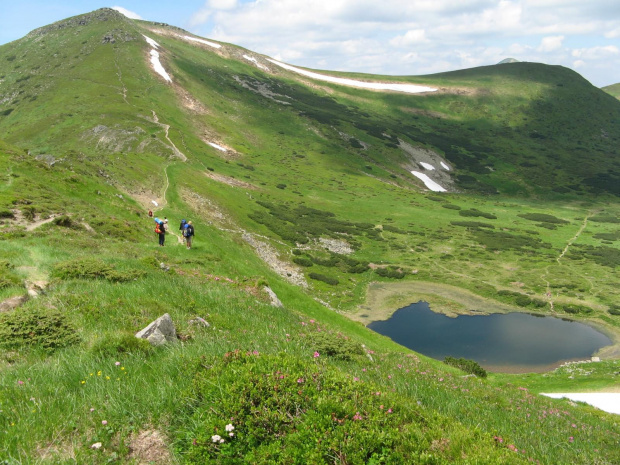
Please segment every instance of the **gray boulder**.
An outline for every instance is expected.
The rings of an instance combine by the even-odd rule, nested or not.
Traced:
[[[134,335],[138,338],[146,339],[154,346],[158,346],[166,344],[168,342],[173,342],[178,341],[175,327],[170,315],[167,313],[151,323],[146,327]]]

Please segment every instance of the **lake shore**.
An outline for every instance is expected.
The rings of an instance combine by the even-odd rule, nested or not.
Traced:
[[[416,282],[398,282],[394,283],[376,282],[369,284],[365,302],[359,306],[355,312],[348,315],[352,319],[366,325],[374,321],[381,321],[389,319],[395,311],[418,301],[428,302],[433,312],[453,317],[460,315],[482,315],[494,313],[507,313],[511,312],[530,313],[537,313],[519,307],[506,304],[482,297],[471,292],[457,287],[439,283],[414,281]],[[597,319],[574,319],[564,314],[544,313],[545,316],[553,316],[561,318],[567,318],[587,324],[611,338],[612,344],[604,347],[594,355],[603,359],[620,359],[620,330]]]

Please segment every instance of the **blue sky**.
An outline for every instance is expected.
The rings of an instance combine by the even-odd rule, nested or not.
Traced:
[[[21,38],[31,30],[68,17],[88,12],[104,6],[121,7],[145,20],[163,22],[177,26],[204,37],[236,44],[294,65],[318,69],[398,75],[418,75],[494,64],[507,57],[570,67],[599,87],[620,82],[620,0],[186,0],[174,2],[159,0],[128,0],[106,5],[89,0],[0,0],[0,44]]]

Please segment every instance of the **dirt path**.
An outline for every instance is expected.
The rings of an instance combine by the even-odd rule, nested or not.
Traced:
[[[38,228],[43,225],[52,222],[56,217],[53,215],[48,218],[43,220],[36,221],[33,223],[27,225],[25,229],[27,230],[25,231],[31,231]]]
[[[585,229],[587,225],[588,220],[593,214],[593,212],[589,212],[584,219],[581,226],[574,236],[568,241],[565,247],[559,256],[556,260],[560,265],[560,260],[562,259],[570,247],[579,237]]]
[[[165,131],[165,137],[176,156],[182,160],[183,162],[187,162],[187,157],[179,150],[169,137],[169,133],[170,125],[160,123],[155,111],[152,109],[153,118],[153,122],[161,127],[163,127]]]

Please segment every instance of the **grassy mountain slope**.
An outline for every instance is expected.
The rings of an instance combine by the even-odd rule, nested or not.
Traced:
[[[620,84],[612,84],[614,85],[607,86],[602,88],[604,91],[617,98],[620,98]]]
[[[2,299],[23,296],[28,288],[40,294],[13,310],[0,313],[0,458],[10,463],[138,463],[153,459],[163,463],[407,463],[617,463],[618,423],[611,415],[534,395],[521,384],[467,377],[462,372],[403,349],[346,317],[363,302],[369,282],[437,283],[471,290],[491,302],[597,321],[613,333],[620,326],[617,306],[619,209],[612,195],[617,172],[618,102],[565,69],[518,63],[405,80],[447,89],[432,95],[383,94],[312,81],[275,68],[260,56],[226,43],[219,49],[181,39],[177,28],[129,20],[107,8],[36,30],[23,39],[0,48],[0,163],[5,174],[0,190]],[[441,160],[453,166],[452,195],[425,194],[408,170],[420,168],[419,161]],[[175,320],[182,342],[167,348],[151,349],[132,334],[167,311]],[[157,248],[151,220],[144,213],[156,200],[155,215],[171,219],[165,248]],[[150,47],[142,33],[160,43],[161,62],[174,80],[169,85],[150,68]],[[193,219],[198,236],[190,252],[172,234],[182,218]],[[406,291],[402,299],[426,298],[436,309],[463,311],[462,302]],[[618,361],[602,361],[597,386],[614,384]],[[271,306],[263,285],[274,289],[285,307]],[[251,56],[272,71],[267,74],[242,55]],[[199,316],[210,322],[209,329],[189,322]],[[143,445],[158,457],[146,458]],[[215,433],[227,440],[213,443]],[[475,195],[498,191],[502,196]],[[236,427],[229,437],[226,423]]]

